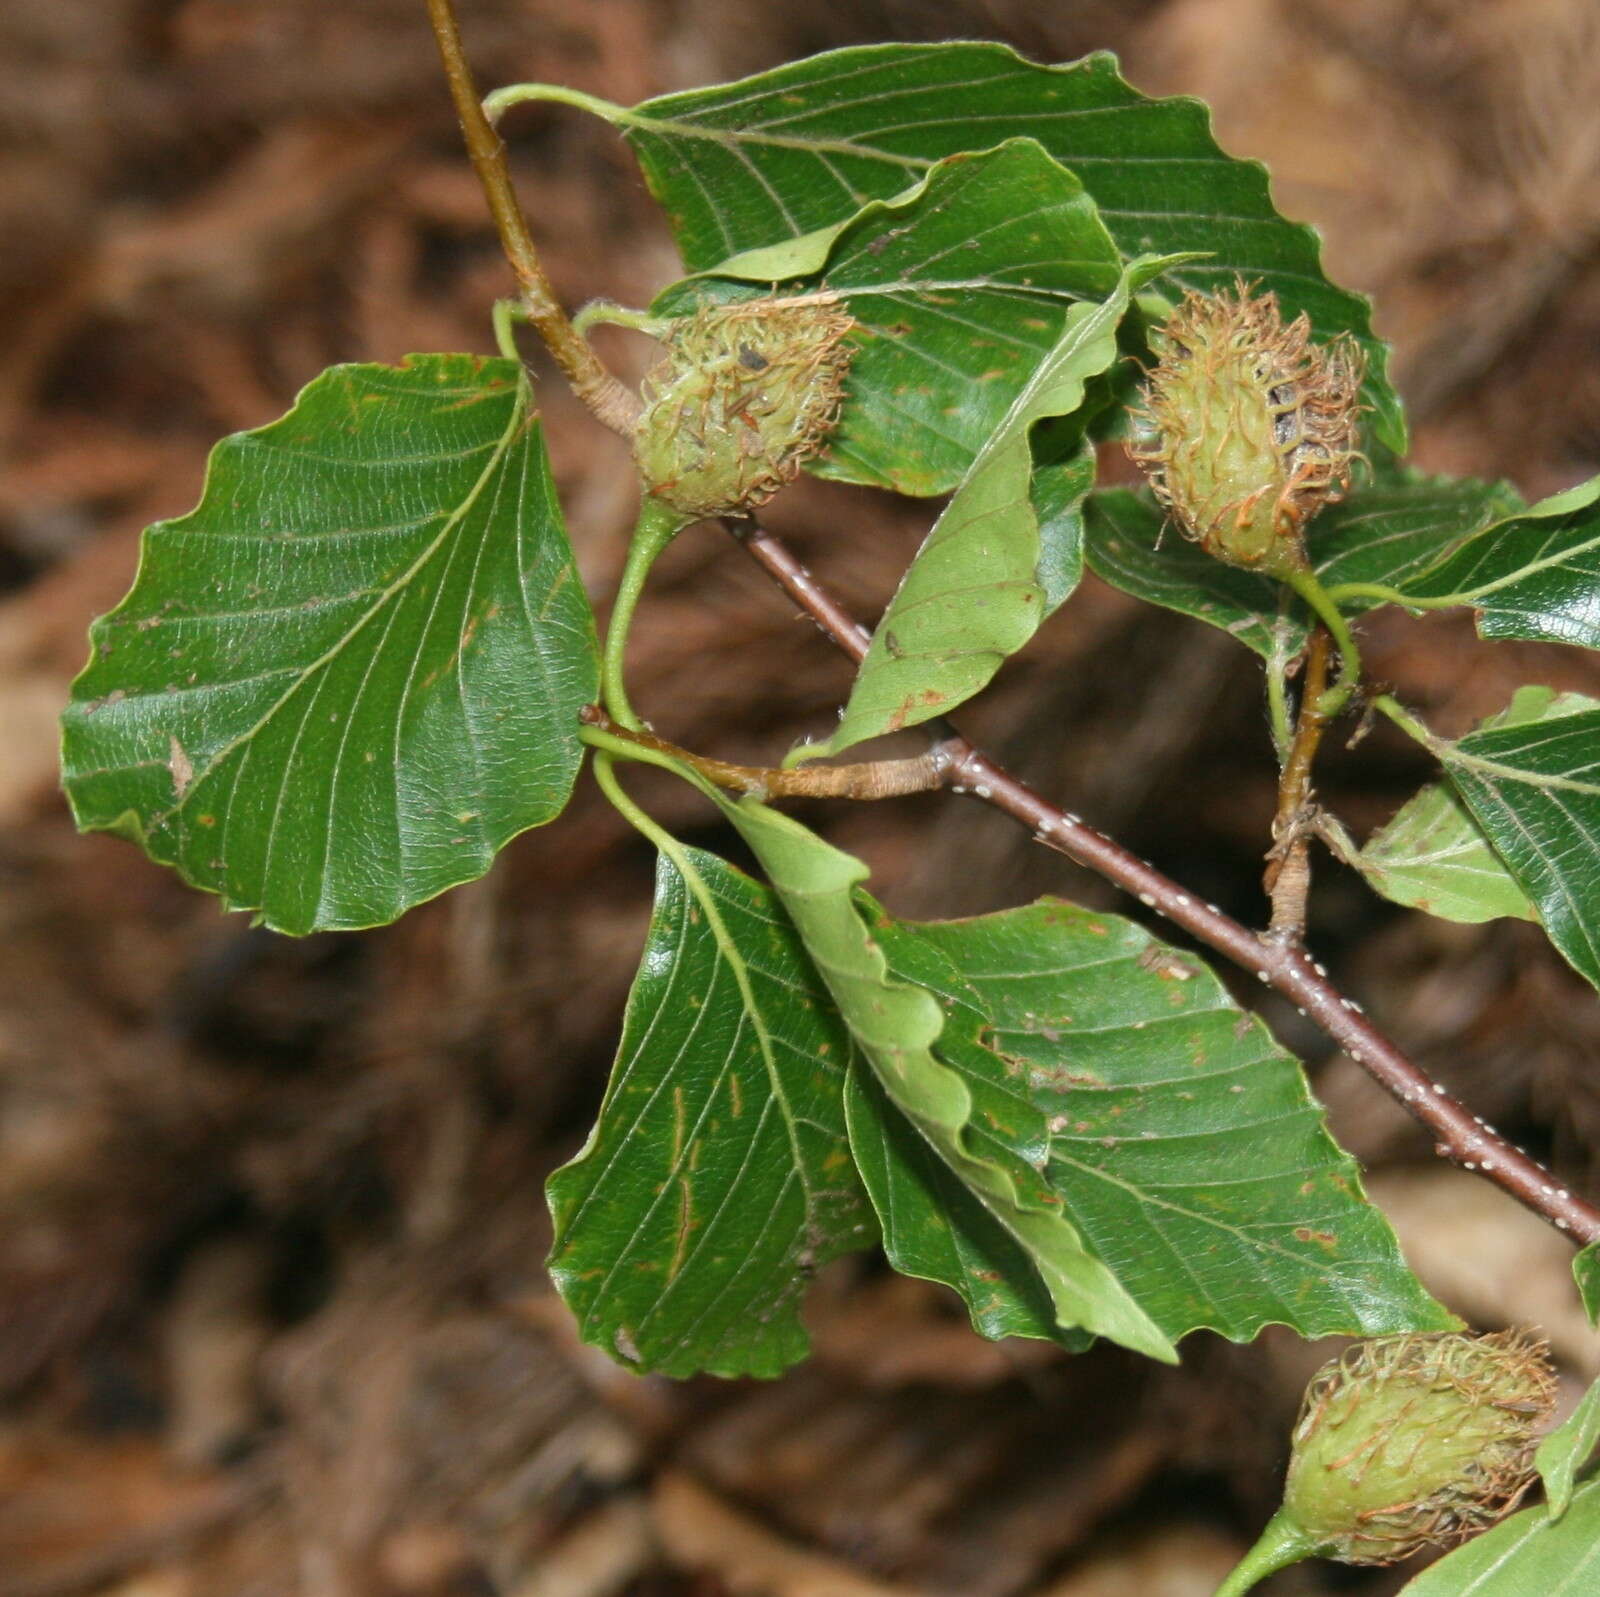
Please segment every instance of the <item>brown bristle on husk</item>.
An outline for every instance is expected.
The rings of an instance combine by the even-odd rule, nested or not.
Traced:
[[[1515,1505],[1536,1476],[1533,1461],[1539,1430],[1553,1407],[1555,1388],[1546,1342],[1523,1330],[1483,1334],[1402,1335],[1357,1343],[1311,1378],[1295,1430],[1283,1512],[1325,1555],[1353,1564],[1392,1564],[1428,1546],[1452,1544],[1494,1524]]]
[[[1150,341],[1159,361],[1149,372],[1129,449],[1178,528],[1219,560],[1276,576],[1305,565],[1303,529],[1320,508],[1343,497],[1357,452],[1364,357],[1358,345],[1345,333],[1326,344],[1314,344],[1305,314],[1285,325],[1274,294],[1259,294],[1239,279],[1233,292],[1189,293]]]
[[[667,358],[647,378],[644,411],[635,430],[635,457],[648,491],[673,507],[697,518],[746,511],[764,504],[821,450],[838,421],[844,378],[854,350],[844,340],[856,323],[833,295],[814,295],[785,300],[759,299],[735,305],[707,307],[676,325],[669,338]]]

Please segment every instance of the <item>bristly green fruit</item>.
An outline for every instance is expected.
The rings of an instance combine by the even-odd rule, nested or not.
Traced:
[[[1306,566],[1303,527],[1323,506],[1343,497],[1356,453],[1363,360],[1359,347],[1345,334],[1325,345],[1313,344],[1305,315],[1285,326],[1274,294],[1256,295],[1240,280],[1233,294],[1190,292],[1150,342],[1159,359],[1148,377],[1129,450],[1181,532],[1224,563],[1280,577]]]
[[[759,507],[797,474],[802,464],[820,451],[837,423],[844,377],[853,351],[843,340],[856,323],[830,294],[707,308],[677,324],[669,336],[667,357],[646,382],[646,405],[635,432],[635,457],[648,492],[678,511],[697,518],[740,513]]]
[[[1535,1477],[1533,1457],[1539,1431],[1554,1402],[1554,1381],[1545,1342],[1515,1330],[1480,1336],[1454,1333],[1390,1337],[1357,1344],[1312,1377],[1297,1424],[1281,1515],[1320,1555],[1353,1564],[1389,1564],[1430,1546],[1457,1542],[1495,1523],[1513,1507]]]

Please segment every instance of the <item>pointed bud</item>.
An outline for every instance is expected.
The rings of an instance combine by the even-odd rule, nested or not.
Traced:
[[[1281,1518],[1320,1554],[1353,1564],[1388,1564],[1431,1545],[1456,1542],[1496,1522],[1515,1505],[1534,1477],[1536,1435],[1554,1403],[1554,1383],[1546,1344],[1519,1330],[1480,1336],[1457,1334],[1396,1336],[1357,1344],[1312,1377],[1296,1429]]]
[[[1324,505],[1342,498],[1356,453],[1363,356],[1347,334],[1325,345],[1313,344],[1304,314],[1285,327],[1274,294],[1256,295],[1240,280],[1233,295],[1189,293],[1150,343],[1159,360],[1148,377],[1130,451],[1180,530],[1221,561],[1277,576],[1305,566],[1303,527]]]
[[[781,301],[755,300],[732,306],[707,308],[679,323],[669,338],[667,359],[647,379],[646,406],[635,431],[635,457],[648,491],[674,508],[696,517],[742,512],[759,506],[796,475],[802,464],[820,450],[837,422],[843,381],[853,351],[843,341],[855,322],[831,295]]]

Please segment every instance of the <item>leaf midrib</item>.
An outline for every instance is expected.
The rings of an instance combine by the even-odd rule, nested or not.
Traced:
[[[1439,605],[1455,604],[1474,605],[1503,589],[1533,578],[1548,569],[1569,564],[1600,547],[1600,532],[1593,537],[1562,551],[1540,557],[1503,576],[1455,593],[1442,595],[1420,595]],[[1471,552],[1470,545],[1502,530],[1503,522],[1472,533],[1432,569],[1437,570],[1450,560]],[[1558,530],[1551,530],[1550,539],[1558,535]]]
[[[289,701],[324,668],[333,662],[385,607],[394,596],[405,591],[454,534],[506,458],[525,420],[530,393],[525,378],[517,383],[511,415],[486,464],[459,505],[443,521],[436,536],[425,545],[407,569],[381,590],[360,617],[316,659],[296,672],[295,679],[253,724],[222,745],[193,775],[182,796],[170,808],[153,814],[149,826],[153,831],[185,811],[189,803],[221,765],[241,746],[252,743]],[[164,695],[148,693],[136,697],[154,700]],[[477,448],[462,452],[461,459],[478,452]]]
[[[1449,768],[1461,768],[1487,776],[1492,776],[1546,793],[1558,790],[1574,792],[1589,797],[1600,797],[1600,785],[1575,778],[1540,772],[1533,768],[1518,767],[1467,752],[1458,743],[1441,756]]]
[[[748,966],[722,918],[716,895],[684,850],[674,850],[671,857],[692,896],[702,907],[719,954],[729,969],[751,1022],[768,1080],[770,1098],[777,1104],[790,1148],[792,1162],[805,1197],[808,1222],[815,1216],[822,1189],[813,1188],[804,1158],[798,1120],[788,1099],[775,1055],[774,1038],[755,995]]]

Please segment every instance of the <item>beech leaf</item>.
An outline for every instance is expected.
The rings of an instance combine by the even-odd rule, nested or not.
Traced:
[[[1402,1588],[1401,1597],[1583,1597],[1600,1588],[1600,1480],[1591,1480],[1574,1491],[1569,1508],[1558,1518],[1553,1518],[1540,1506],[1524,1508],[1436,1562]]]
[[[846,1143],[841,1092],[853,1045],[786,916],[769,891],[711,854],[684,849],[681,865],[662,855],[650,930],[625,1017],[621,1046],[602,1110],[585,1146],[548,1184],[556,1235],[548,1265],[586,1340],[635,1368],[681,1377],[696,1374],[775,1376],[809,1351],[797,1310],[811,1273],[834,1256],[871,1244],[875,1230]]]
[[[1050,1120],[1049,1178],[1074,1226],[1168,1336],[1176,1338],[1203,1326],[1241,1341],[1278,1322],[1308,1336],[1447,1329],[1458,1323],[1417,1283],[1383,1214],[1364,1200],[1357,1165],[1333,1143],[1297,1062],[1231,1000],[1216,976],[1194,956],[1164,945],[1131,921],[1048,898],[1027,907],[962,921],[921,923],[906,928],[947,956],[989,1018],[984,1040]]]
[[[852,893],[868,874],[864,866],[786,816],[748,800],[735,804],[724,800],[721,807],[762,864],[885,1096],[975,1199],[1023,1250],[1049,1295],[1058,1328],[1083,1328],[1166,1362],[1176,1360],[1171,1344],[1101,1261],[1087,1251],[1076,1228],[1064,1220],[1059,1201],[1043,1187],[1038,1170],[999,1139],[975,1136],[974,1096],[966,1078],[934,1052],[945,1022],[940,1003],[927,989],[896,980]],[[886,1247],[894,1229],[885,1221]]]
[[[1230,158],[1215,144],[1206,107],[1191,98],[1148,99],[1126,83],[1109,53],[1055,66],[1034,64],[999,43],[959,42],[866,46],[828,52],[741,80],[653,99],[628,110],[582,97],[579,102],[621,126],[667,215],[688,269],[707,270],[732,256],[827,228],[874,199],[891,199],[943,158],[1030,137],[1082,180],[1124,256],[1194,252],[1207,255],[1175,274],[1181,286],[1214,289],[1242,276],[1277,294],[1287,316],[1307,312],[1320,339],[1349,330],[1367,354],[1366,398],[1382,441],[1400,453],[1406,448],[1403,411],[1387,376],[1387,347],[1372,334],[1367,301],[1327,281],[1315,231],[1278,215],[1262,164]],[[537,98],[538,86],[522,86],[501,98]]]
[[[551,820],[565,807],[581,760],[577,712],[596,692],[597,654],[592,617],[575,568],[527,380],[517,362],[460,355],[416,355],[400,366],[335,366],[310,383],[284,418],[216,446],[198,509],[147,531],[137,583],[120,605],[91,628],[92,660],[74,684],[64,723],[63,779],[79,826],[124,832],[186,879],[288,933],[388,923],[413,905],[483,873],[512,835]]]
[[[1532,639],[1600,648],[1600,476],[1525,509],[1502,517],[1462,540],[1441,559],[1411,579],[1383,578],[1402,590],[1402,596],[1428,601],[1429,607],[1458,604],[1476,609],[1478,634],[1487,639]]]
[[[1450,781],[1494,849],[1533,904],[1550,939],[1571,964],[1592,983],[1600,987],[1600,701],[1532,685],[1517,692],[1508,711],[1452,744],[1440,740],[1434,745]]]
[[[669,287],[652,305],[654,315],[681,315],[704,303],[824,293],[841,299],[858,324],[851,336],[853,356],[839,425],[811,469],[820,475],[927,496],[955,488],[1030,376],[1058,342],[1070,307],[1114,292],[1122,272],[1122,261],[1081,182],[1030,139],[1016,139],[986,153],[957,155],[933,165],[914,187],[890,200],[872,202],[836,227],[719,263],[712,271]]]
[[[1136,261],[1123,273],[1115,293],[1100,305],[1077,305],[1068,312],[1060,340],[1042,361],[980,450],[963,480],[911,563],[873,636],[836,732],[803,752],[812,758],[835,754],[858,742],[923,722],[957,706],[987,685],[1004,661],[1029,641],[1045,617],[1047,597],[1059,603],[1066,574],[1059,551],[1052,550],[1052,593],[1040,582],[1041,524],[1032,496],[1033,460],[1029,433],[1041,419],[1071,414],[1083,401],[1088,380],[1108,368],[1117,355],[1116,331],[1134,291],[1167,268],[1169,260]]]
[[[1502,917],[1538,920],[1532,904],[1449,783],[1438,782],[1421,789],[1351,860],[1374,890],[1387,899],[1454,922],[1475,923]]]

